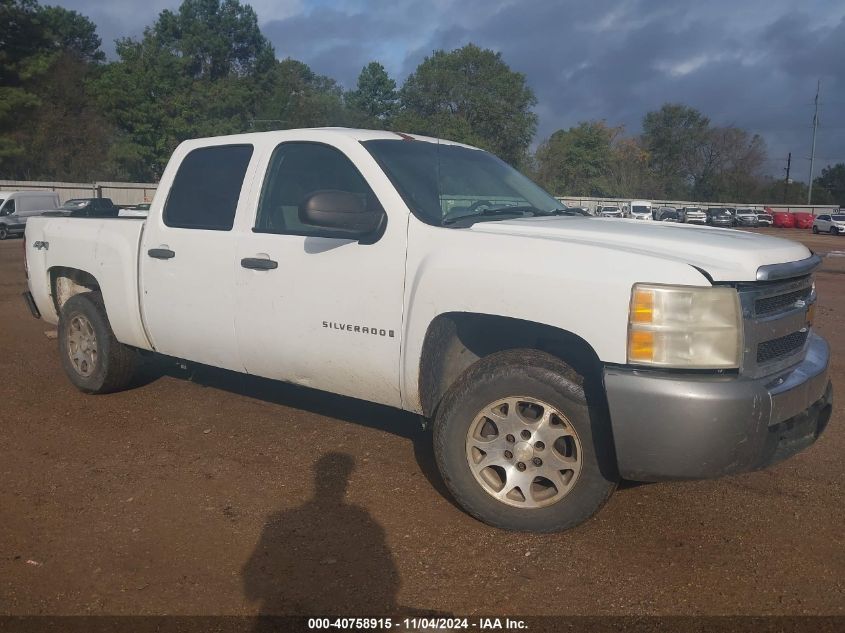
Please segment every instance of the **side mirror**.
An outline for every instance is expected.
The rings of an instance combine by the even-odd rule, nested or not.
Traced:
[[[380,209],[368,209],[365,202],[361,197],[346,191],[326,190],[313,193],[304,199],[299,208],[299,220],[305,224],[334,230],[347,234],[351,237],[360,237],[375,232],[380,226],[384,217],[384,211]]]

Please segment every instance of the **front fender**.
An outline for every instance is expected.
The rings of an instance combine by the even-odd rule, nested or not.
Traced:
[[[411,220],[404,301],[403,346],[400,363],[403,409],[422,411],[419,383],[422,349],[428,327],[438,315],[453,312],[467,312],[514,318],[566,330],[588,342],[602,362],[624,364],[626,360],[628,310],[632,284],[639,282],[709,285],[708,280],[692,266],[647,255],[557,240],[433,227]]]

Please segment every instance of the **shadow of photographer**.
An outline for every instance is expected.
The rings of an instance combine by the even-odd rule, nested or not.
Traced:
[[[347,502],[346,495],[350,477],[355,465],[354,459],[346,454],[334,452],[320,458],[314,467],[315,495],[301,506],[269,516],[257,546],[242,571],[246,598],[260,603],[259,612],[263,615],[288,615],[307,616],[358,615],[370,617],[397,615],[401,609],[397,604],[400,577],[383,529],[363,507]]]

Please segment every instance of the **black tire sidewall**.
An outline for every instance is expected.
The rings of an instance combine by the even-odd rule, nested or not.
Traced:
[[[573,380],[572,370],[552,356],[536,353],[532,354],[533,363],[527,365],[511,352],[504,352],[485,359],[469,370],[444,399],[435,422],[435,455],[445,482],[459,504],[475,517],[496,527],[520,531],[547,532],[568,529],[585,521],[601,508],[612,493],[618,480],[608,421],[601,411],[591,410],[586,403],[582,388]],[[503,504],[492,497],[477,483],[467,463],[465,442],[469,427],[483,407],[503,398],[520,396],[535,398],[557,407],[569,420],[575,429],[581,444],[582,466],[578,480],[570,492],[558,502],[545,508],[523,509]]]
[[[73,384],[82,391],[93,393],[99,392],[104,386],[108,373],[108,365],[112,335],[110,327],[101,311],[95,303],[97,299],[92,297],[93,293],[85,293],[72,296],[62,307],[58,330],[59,349],[61,358],[61,362],[66,374]],[[91,324],[96,338],[97,346],[97,359],[94,372],[89,376],[85,377],[78,373],[71,362],[68,352],[68,343],[67,339],[71,321],[77,315],[84,316]]]
[[[6,225],[0,225],[0,240],[4,240],[8,238],[9,234],[8,229],[4,226]]]

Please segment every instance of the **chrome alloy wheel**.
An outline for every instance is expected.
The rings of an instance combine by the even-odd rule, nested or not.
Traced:
[[[95,371],[98,352],[97,341],[93,326],[85,316],[77,314],[70,321],[67,337],[67,353],[76,372],[87,378]]]
[[[575,485],[582,466],[582,449],[577,433],[564,414],[548,403],[529,397],[509,397],[490,404],[477,414],[469,428],[466,440],[466,453],[468,464],[476,480],[487,493],[503,503],[520,508],[542,508],[560,501]]]

